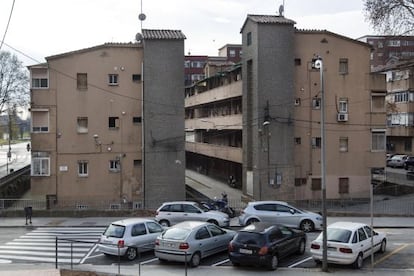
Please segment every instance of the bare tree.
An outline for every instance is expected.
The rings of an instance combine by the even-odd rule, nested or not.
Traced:
[[[23,66],[22,62],[18,60],[17,56],[5,51],[1,51],[0,54],[0,114],[11,108],[15,107],[19,107],[27,106],[29,102],[29,81],[28,72]]]
[[[391,35],[405,35],[414,34],[414,0],[364,0],[364,9],[366,18],[370,23],[374,29],[382,34]]]

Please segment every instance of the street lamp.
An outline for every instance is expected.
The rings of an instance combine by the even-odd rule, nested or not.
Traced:
[[[327,263],[327,219],[326,196],[326,153],[325,124],[325,99],[324,90],[323,67],[323,62],[322,57],[318,56],[312,60],[312,64],[314,68],[319,69],[320,73],[321,99],[321,178],[322,208],[323,238],[323,242],[322,251],[323,249],[322,258],[322,269],[324,272],[328,272]]]

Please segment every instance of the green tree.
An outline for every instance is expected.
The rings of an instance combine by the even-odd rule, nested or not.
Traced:
[[[28,72],[16,55],[12,55],[12,54],[6,51],[0,51],[0,115],[12,107],[21,106],[19,107],[27,106],[29,102],[29,79]]]
[[[414,34],[414,0],[364,0],[364,10],[366,18],[377,32],[387,35],[405,35]]]

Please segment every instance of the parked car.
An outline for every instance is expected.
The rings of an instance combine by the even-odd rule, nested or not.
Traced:
[[[282,224],[292,228],[298,228],[306,232],[309,232],[318,229],[318,230],[322,228],[322,216],[316,213],[307,211],[294,207],[283,201],[256,201],[254,202],[249,202],[245,209],[241,213],[239,217],[239,223],[243,226],[258,222],[265,222],[273,224]]]
[[[413,170],[414,172],[414,156],[408,156],[405,161],[404,164],[404,169],[412,172]]]
[[[329,263],[342,264],[352,264],[356,268],[361,268],[363,264],[363,259],[369,256],[372,253],[371,238],[373,234],[373,244],[374,252],[385,252],[387,240],[385,233],[373,231],[368,225],[362,223],[344,222],[337,222],[327,226],[327,260]],[[312,258],[318,263],[322,263],[323,254],[322,246],[323,232],[311,244],[311,250]]]
[[[222,227],[228,227],[230,220],[228,215],[222,212],[214,210],[209,209],[196,202],[190,201],[177,201],[173,202],[165,202],[157,209],[155,219],[162,225],[166,227],[176,224],[180,222],[192,220],[193,221],[204,221],[208,222],[213,223]]]
[[[153,250],[156,239],[160,233],[164,231],[163,227],[155,221],[151,219],[135,218],[131,218],[113,222],[109,225],[101,236],[98,246],[99,251],[107,255],[123,256],[130,260],[134,260],[137,256],[138,252],[143,252]]]
[[[281,225],[273,225],[259,222],[245,227],[239,231],[229,244],[228,248],[230,260],[234,266],[238,266],[242,264],[264,266],[271,270],[276,270],[280,259],[296,253],[299,254],[304,254],[306,245],[306,235],[303,231],[291,228]]]
[[[406,160],[408,156],[406,155],[396,154],[389,159],[386,164],[388,167],[399,168],[403,168],[404,166],[405,160]]]
[[[194,221],[185,221],[177,224],[169,228],[158,237],[155,243],[155,256],[159,258],[160,261],[170,261],[185,262],[189,263],[193,268],[200,264],[201,259],[219,252],[225,251],[230,241],[236,233],[235,231],[221,228],[214,224],[208,222]]]

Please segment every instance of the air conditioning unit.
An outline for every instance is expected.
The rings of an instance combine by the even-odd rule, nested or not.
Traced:
[[[340,122],[344,122],[348,121],[348,114],[346,113],[338,113],[337,116],[337,121]]]

